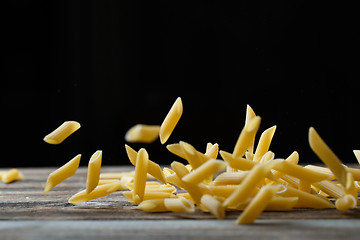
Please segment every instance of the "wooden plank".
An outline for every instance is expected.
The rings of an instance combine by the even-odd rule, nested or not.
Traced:
[[[190,214],[186,213],[148,213],[135,209],[135,205],[127,202],[121,191],[117,192],[105,197],[84,203],[76,204],[69,204],[67,201],[72,195],[79,191],[84,189],[86,185],[86,168],[81,167],[75,175],[59,185],[45,195],[42,194],[48,174],[54,170],[54,168],[30,168],[18,169],[26,176],[25,180],[7,184],[0,182],[0,220],[114,220],[131,219],[135,220],[144,219],[213,219],[213,216],[198,210],[194,213]],[[335,209],[313,210],[315,209],[297,209],[286,212],[265,212],[261,214],[260,219],[355,219],[360,218],[360,207],[351,211],[341,212]],[[108,167],[106,166],[102,168],[102,172],[120,172],[133,170],[133,167]],[[241,213],[237,212],[227,212],[226,219],[234,219]]]

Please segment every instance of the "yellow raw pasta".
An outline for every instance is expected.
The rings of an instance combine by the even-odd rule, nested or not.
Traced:
[[[209,211],[219,220],[224,219],[225,215],[225,210],[221,203],[217,199],[210,195],[206,194],[204,194],[201,198],[201,204]]]
[[[353,150],[353,152],[356,158],[360,165],[360,150]]]
[[[256,164],[256,163],[250,160],[240,157],[234,158],[233,155],[227,152],[221,150],[220,153],[221,157],[228,163],[230,167],[235,169],[242,170],[249,170],[253,168]]]
[[[18,180],[23,180],[24,178],[23,174],[22,173],[17,170],[19,169],[13,168],[8,171],[3,173],[1,178],[3,182],[7,184]]]
[[[268,151],[272,140],[276,129],[276,126],[274,126],[264,131],[261,135],[255,152],[253,160],[256,162],[259,162],[264,154]]]
[[[86,193],[90,193],[93,189],[95,189],[98,184],[100,178],[100,174],[102,161],[102,152],[103,151],[99,150],[95,152],[91,157],[88,164],[87,180],[86,187]]]
[[[74,121],[65,121],[64,123],[59,126],[59,127],[49,134],[45,136],[43,140],[48,143],[51,144],[59,144],[62,142],[73,133],[80,128],[80,124],[78,122]]]
[[[57,185],[66,179],[74,175],[76,171],[78,168],[80,162],[81,154],[76,155],[74,158],[64,165],[53,172],[49,174],[44,190],[44,194],[45,194]]]
[[[265,208],[265,211],[287,211],[293,209],[298,200],[298,197],[279,197],[275,195],[270,201]]]
[[[240,134],[233,151],[233,157],[235,158],[242,157],[249,148],[250,148],[254,141],[255,136],[258,130],[260,125],[261,119],[258,115],[256,117],[250,120],[244,127]]]
[[[134,197],[134,192],[133,190],[131,191],[127,191],[123,192],[123,194],[127,199],[129,202],[136,203],[140,203],[140,202],[152,199],[171,198],[176,198],[176,195],[173,194],[168,192],[147,191],[144,192],[144,195],[142,201],[139,197],[135,197],[135,200]]]
[[[155,141],[159,136],[159,134],[160,126],[156,125],[137,124],[129,129],[126,133],[125,135],[125,139],[127,142],[136,143],[134,142],[145,143],[151,143]]]
[[[335,203],[336,208],[341,211],[346,211],[350,209],[356,208],[357,204],[357,200],[354,196],[350,194],[347,194],[343,196],[342,197],[337,199]]]
[[[215,159],[217,158],[219,149],[219,145],[217,143],[213,145],[210,142],[209,144],[208,142],[207,147],[205,154],[207,156],[210,158]]]
[[[144,211],[151,212],[165,212],[169,211],[176,212],[186,212],[191,213],[195,211],[195,208],[191,201],[187,199],[183,198],[164,198],[162,199],[152,199],[144,201],[139,204],[137,208]]]
[[[115,182],[97,186],[94,190],[89,193],[87,193],[86,189],[75,194],[67,201],[70,203],[79,203],[88,201],[102,197],[106,196],[112,193],[121,189],[121,183],[118,181]]]
[[[267,185],[263,187],[262,187],[255,197],[250,203],[244,210],[242,214],[240,215],[236,221],[237,224],[249,224],[253,223],[256,219],[263,211],[271,200],[277,191],[281,190],[283,186],[279,185]]]
[[[148,159],[148,164],[147,169],[148,173],[158,180],[162,182],[162,183],[166,183],[166,181],[163,172],[158,164]],[[136,161],[138,153],[133,149],[127,145],[125,145],[126,151],[129,159],[131,163],[135,166],[136,166]]]
[[[168,139],[173,131],[179,120],[183,112],[183,107],[182,102],[180,97],[178,97],[171,108],[160,127],[159,134],[161,144],[164,144]]]
[[[225,172],[220,174],[214,179],[213,183],[215,186],[220,185],[237,185],[241,183],[249,172],[250,171],[240,171],[238,172]]]
[[[314,186],[325,193],[329,196],[333,197],[333,198],[337,199],[344,195],[344,190],[339,186],[330,181],[326,180],[321,181],[316,183],[313,183],[313,187]]]
[[[140,202],[143,200],[144,196],[145,189],[147,176],[148,166],[148,164],[149,160],[147,151],[143,148],[141,148],[137,154],[135,170],[134,187],[133,193],[135,202],[140,201]],[[138,198],[139,200],[136,199]]]
[[[323,162],[327,165],[329,169],[333,172],[339,182],[345,187],[346,185],[346,179],[347,181],[346,174],[347,174],[346,170],[339,159],[334,153],[321,138],[318,133],[317,133],[313,127],[312,126],[309,130],[309,143],[311,148],[320,159]]]
[[[216,173],[222,169],[224,169],[227,165],[225,162],[220,160],[210,159],[199,167],[189,173],[182,178],[182,180],[188,183],[190,183],[197,184]]]

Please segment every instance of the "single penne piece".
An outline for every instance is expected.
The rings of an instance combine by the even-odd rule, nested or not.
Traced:
[[[328,175],[328,180],[334,180],[335,178],[335,176],[329,168],[313,165],[309,164],[311,165],[307,165],[303,167],[311,170],[312,170],[316,172],[322,173]]]
[[[324,180],[316,183],[312,183],[313,186],[327,194],[327,195],[337,199],[344,195],[344,189],[330,181],[326,180]]]
[[[290,162],[282,160],[280,160],[281,162],[274,167],[275,170],[280,171],[292,176],[296,177],[296,178],[305,180],[311,183],[313,182],[317,182],[328,179],[328,175],[305,168],[296,164],[294,164]]]
[[[70,203],[79,203],[88,201],[102,197],[106,196],[112,193],[121,189],[121,185],[119,181],[111,183],[110,183],[98,186],[92,191],[89,193],[86,192],[86,189],[75,194],[67,201]]]
[[[151,143],[155,141],[159,136],[160,125],[153,125],[137,124],[129,129],[126,133],[125,135],[125,139],[127,142],[136,143]]]
[[[275,155],[273,152],[269,151],[265,153],[259,162],[262,163],[264,163],[270,161],[274,159]]]
[[[141,148],[138,153],[137,156],[135,168],[134,186],[134,190],[133,191],[134,197],[133,197],[136,202],[138,201],[137,198],[139,198],[140,202],[143,200],[144,196],[145,189],[147,177],[148,165],[149,160],[147,151],[143,148]]]
[[[339,182],[340,182],[345,188],[346,184],[347,176],[346,178],[347,173],[345,168],[340,160],[335,154],[327,145],[313,127],[310,127],[309,132],[309,143],[311,148],[314,152],[320,159],[334,174]]]
[[[218,186],[211,186],[209,187],[211,192],[212,192],[212,195],[226,198],[230,196],[238,187],[238,185],[222,185]]]
[[[252,108],[247,104],[246,112],[245,125],[247,125],[250,121],[256,117],[256,115]],[[253,154],[254,148],[255,137],[253,137],[249,147],[248,146],[248,151],[246,152],[248,156],[246,157],[251,159],[253,158]]]
[[[141,201],[139,197],[135,197],[135,200],[134,197],[134,192],[132,191],[124,191],[123,194],[127,199],[129,202],[134,203],[139,203],[143,201],[152,199],[171,198],[176,198],[176,195],[175,195],[171,193],[165,192],[147,191],[144,192],[144,196],[142,200]]]
[[[192,168],[192,169],[196,169],[197,168],[210,159],[209,157],[202,153],[198,151],[190,144],[183,141],[180,141],[180,144],[182,147],[186,157],[185,159],[188,161]]]
[[[299,187],[300,182],[298,178],[297,178],[286,174],[282,176],[281,179],[282,180],[283,180],[287,183],[296,188],[300,188]]]
[[[267,175],[270,171],[277,163],[276,161],[272,161],[265,164],[263,164],[255,165],[253,169],[249,172],[245,178],[236,190],[223,202],[223,206],[226,207],[233,207],[247,200],[255,190],[255,187],[264,180]]]
[[[240,134],[236,143],[232,154],[234,158],[238,158],[243,156],[245,153],[251,146],[254,141],[255,136],[258,130],[260,125],[261,119],[258,115],[256,117],[252,119],[245,125]]]
[[[265,206],[265,211],[287,211],[293,209],[298,200],[298,197],[278,197],[275,195],[270,201],[266,207]]]
[[[227,162],[231,168],[234,168],[240,170],[249,170],[253,168],[256,164],[256,163],[250,160],[241,157],[235,158],[234,159],[233,155],[225,151],[222,151],[221,149],[220,154],[223,159],[223,160]]]
[[[143,201],[136,207],[139,209],[148,212],[165,212],[170,211],[165,207],[164,203],[164,199],[162,198],[158,199],[151,199]]]
[[[262,187],[251,202],[246,207],[240,216],[237,218],[236,223],[239,224],[252,224],[257,218],[264,210],[271,200],[276,193],[277,192],[282,189],[281,185],[267,185],[263,187]]]
[[[184,159],[188,158],[187,157],[184,151],[182,145],[181,147],[180,143],[176,143],[174,144],[168,144],[166,147],[170,152]]]
[[[298,164],[299,159],[299,155],[297,151],[294,151],[289,157],[284,160],[286,161],[294,164]],[[277,171],[278,170],[273,170],[270,172],[272,172],[275,178],[281,178],[284,174],[285,176],[285,173]]]
[[[360,164],[360,150],[353,150],[353,152],[359,164]]]
[[[169,211],[176,212],[183,212],[192,213],[195,211],[195,207],[191,201],[185,198],[167,198],[165,199],[164,200],[164,205]]]
[[[277,194],[284,197],[298,197],[298,201],[295,205],[294,207],[297,208],[312,208],[316,209],[333,208],[335,207],[333,203],[329,200],[319,195],[308,193],[289,186],[287,186],[285,191]]]
[[[80,124],[78,122],[74,121],[66,121],[62,124],[52,132],[45,136],[43,140],[48,143],[51,144],[59,144],[62,142],[73,133],[80,128]]]
[[[183,107],[182,102],[180,97],[178,97],[171,108],[160,127],[159,134],[161,144],[163,144],[167,141],[174,129],[183,113]]]
[[[160,164],[158,164],[154,162],[149,159],[148,162],[148,168],[147,170],[149,174],[161,182],[165,184],[166,183],[164,174],[159,165]],[[136,166],[136,161],[138,153],[139,152],[137,152],[129,146],[125,144],[126,151],[129,159],[131,163],[135,166]]]
[[[82,154],[79,154],[76,156],[67,163],[53,172],[49,174],[44,190],[44,194],[45,194],[57,185],[62,182],[66,179],[74,175],[79,166],[81,155]]]
[[[179,178],[184,188],[190,195],[196,204],[200,205],[200,200],[203,194],[203,193],[200,187],[196,184],[190,184],[186,182],[185,182],[181,179],[190,172],[188,170],[182,163],[175,161],[171,164],[172,169],[174,170],[176,174]]]
[[[225,210],[223,206],[222,207],[222,203],[212,196],[207,194],[204,194],[201,198],[201,204],[211,213],[218,219],[220,220],[224,219],[225,215]]]
[[[2,178],[1,178],[3,182],[7,184],[18,180],[23,180],[24,178],[23,174],[22,173],[17,170],[19,169],[14,168],[2,174]]]
[[[220,160],[210,159],[199,167],[189,173],[182,178],[182,180],[188,183],[190,183],[197,184],[221,170],[225,168],[227,165],[224,161]]]
[[[217,159],[219,148],[219,146],[216,142],[213,146],[210,142],[209,144],[208,142],[207,147],[205,154],[207,156],[211,159]]]
[[[270,128],[269,128],[262,133],[259,140],[254,156],[253,161],[258,162],[259,162],[264,154],[268,151],[272,140],[276,129],[276,125]]]
[[[335,205],[338,210],[342,211],[346,211],[350,209],[353,209],[357,207],[357,200],[353,195],[349,194],[345,194],[345,195],[340,198],[339,198],[335,201]]]
[[[95,152],[91,157],[88,164],[87,180],[86,187],[86,193],[90,193],[93,189],[95,189],[98,184],[100,178],[100,174],[102,161],[102,152],[103,151],[99,150]]]
[[[225,172],[220,174],[215,178],[213,182],[215,186],[222,185],[237,185],[241,183],[249,172],[250,171],[239,171],[237,172]]]

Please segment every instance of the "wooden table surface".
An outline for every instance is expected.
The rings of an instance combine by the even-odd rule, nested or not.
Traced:
[[[86,178],[86,168],[80,167],[76,174],[59,185],[43,196],[43,191],[47,177],[55,168],[18,168],[24,174],[27,179],[9,184],[0,183],[0,239],[93,239],[118,239],[122,237],[128,239],[154,239],[177,238],[216,239],[222,237],[229,239],[249,238],[266,239],[272,238],[291,239],[360,239],[360,208],[345,212],[341,212],[335,209],[315,210],[311,209],[293,210],[286,212],[263,212],[254,225],[236,225],[234,221],[240,212],[226,212],[226,219],[221,221],[215,220],[213,216],[198,210],[194,213],[147,213],[136,209],[134,204],[128,203],[121,191],[102,198],[79,204],[69,204],[67,201],[72,195],[85,188]],[[134,170],[131,166],[121,167],[104,166],[101,172],[118,172]]]

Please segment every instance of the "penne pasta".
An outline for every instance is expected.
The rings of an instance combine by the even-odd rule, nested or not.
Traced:
[[[161,168],[158,164],[154,162],[149,159],[147,165],[148,163],[148,170],[147,168],[148,173],[161,182],[165,184],[166,182],[165,177]],[[127,145],[125,145],[126,151],[129,159],[131,163],[135,166],[136,166],[136,161],[138,153],[139,152],[137,152],[129,146]]]
[[[131,191],[124,191],[123,194],[127,199],[129,202],[134,203],[140,203],[140,202],[152,199],[171,198],[176,198],[176,196],[174,194],[166,192],[149,191],[145,191],[144,194],[142,201],[139,197],[136,196],[134,199],[134,194],[133,190]]]
[[[95,189],[98,184],[100,178],[100,174],[102,161],[102,152],[103,151],[99,150],[95,152],[91,157],[88,164],[87,180],[86,187],[86,193],[89,193]]]
[[[217,159],[219,149],[219,145],[217,143],[213,145],[210,143],[207,144],[207,148],[205,154],[205,155],[211,159]]]
[[[140,202],[143,200],[144,196],[145,189],[147,177],[148,165],[149,160],[147,151],[143,148],[141,148],[138,153],[137,155],[135,168],[134,187],[133,194],[134,194],[133,198],[136,202]]]
[[[252,161],[241,157],[236,158],[235,159],[233,155],[227,152],[221,150],[220,153],[220,154],[224,161],[226,161],[229,165],[232,168],[240,170],[249,170],[253,168],[256,164],[256,163]]]
[[[279,197],[275,195],[270,201],[265,208],[265,211],[287,211],[293,209],[298,200],[298,197]]]
[[[210,195],[206,194],[204,194],[201,198],[201,203],[203,206],[204,207],[218,219],[220,220],[224,219],[225,215],[225,210],[220,201],[217,200],[217,199]]]
[[[311,148],[314,152],[320,159],[334,174],[339,182],[345,187],[346,185],[346,174],[347,174],[346,170],[339,159],[327,145],[321,138],[318,133],[317,133],[313,127],[312,126],[309,130],[309,143]]]
[[[203,154],[198,151],[191,145],[185,142],[181,141],[180,140],[180,145],[183,149],[184,153],[186,157],[185,158],[189,163],[192,168],[192,169],[196,169],[208,160],[210,159],[209,157],[204,154]]]
[[[353,150],[353,152],[359,164],[360,164],[360,150]]]
[[[137,124],[129,129],[126,133],[125,135],[125,139],[127,142],[136,143],[151,143],[155,141],[159,136],[159,134],[160,126],[156,125],[151,125]]]
[[[250,171],[240,171],[238,172],[225,172],[220,174],[214,179],[213,183],[215,186],[222,185],[237,185],[241,183],[249,172]]]
[[[314,186],[320,190],[325,193],[329,196],[333,197],[333,198],[337,199],[344,195],[344,189],[330,181],[326,180],[324,180],[316,183],[313,183],[313,187]]]
[[[253,223],[256,219],[264,210],[271,200],[275,194],[277,192],[282,189],[282,185],[267,185],[263,187],[262,187],[255,197],[244,210],[241,215],[237,218],[236,223],[239,224],[249,224]]]
[[[57,185],[62,182],[66,179],[74,175],[76,171],[78,168],[80,162],[81,154],[79,154],[76,156],[67,163],[53,172],[49,174],[44,190],[44,194],[45,194],[52,189]]]
[[[59,144],[62,142],[73,133],[80,128],[80,124],[78,122],[74,121],[66,121],[62,124],[52,132],[45,136],[43,140],[48,143],[51,144]]]
[[[110,183],[98,186],[92,191],[89,193],[87,193],[86,189],[77,193],[71,197],[68,201],[70,203],[79,203],[88,201],[102,197],[106,196],[112,193],[121,189],[121,185],[119,181],[111,183]]]
[[[23,174],[22,173],[17,170],[19,169],[13,168],[8,171],[3,173],[0,179],[2,179],[3,182],[7,184],[18,180],[23,180],[24,178]]]
[[[221,170],[225,168],[227,165],[224,161],[212,159],[210,159],[199,167],[189,173],[182,178],[183,181],[189,183],[197,184]]]
[[[254,141],[255,136],[258,130],[260,125],[261,119],[260,117],[256,116],[247,123],[244,127],[240,134],[233,151],[233,157],[236,158],[242,157],[249,148],[250,148]]]
[[[161,144],[164,144],[168,139],[173,131],[179,120],[183,112],[183,107],[182,102],[180,97],[178,97],[171,108],[160,127],[159,134]]]
[[[192,202],[187,199],[183,198],[168,198],[164,199],[164,205],[169,211],[176,212],[182,212],[193,213],[195,210],[195,208]]]
[[[268,151],[272,140],[276,129],[276,125],[264,131],[261,135],[252,161],[259,162],[264,154]]]
[[[339,198],[335,201],[335,205],[338,210],[343,211],[347,211],[347,210],[356,208],[357,204],[357,200],[353,195],[349,194],[345,194],[345,195],[340,198]]]

